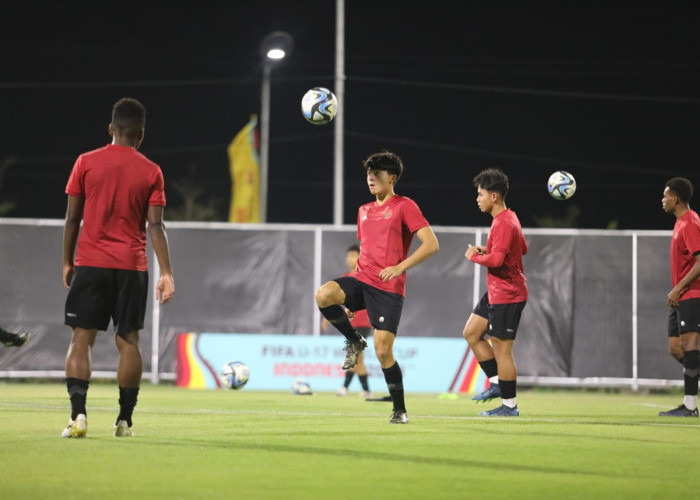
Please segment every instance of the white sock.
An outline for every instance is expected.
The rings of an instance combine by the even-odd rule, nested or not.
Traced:
[[[684,398],[684,406],[690,410],[694,410],[697,409],[697,396],[693,396],[685,395]]]
[[[489,378],[489,381],[491,385],[498,385],[498,375],[496,375],[494,376]]]
[[[512,398],[508,399],[502,399],[502,403],[506,406],[510,408],[515,408],[517,405],[516,398]]]

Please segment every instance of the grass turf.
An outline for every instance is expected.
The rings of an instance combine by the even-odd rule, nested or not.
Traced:
[[[621,394],[578,391],[521,391],[518,397],[521,417],[504,419],[478,417],[478,411],[501,403],[475,404],[464,394],[457,400],[438,399],[436,395],[408,395],[407,404],[411,421],[408,425],[388,425],[392,403],[363,401],[354,392],[342,399],[328,392],[305,397],[279,392],[223,391],[196,391],[166,386],[143,385],[134,418],[135,438],[117,439],[112,436],[118,396],[116,385],[94,383],[88,394],[88,437],[84,439],[59,439],[70,412],[65,386],[53,384],[0,383],[0,464],[3,472],[0,489],[4,498],[254,498],[532,498],[659,498],[671,495],[697,497],[697,487],[691,479],[700,462],[700,421],[696,418],[659,418],[656,412],[679,405],[682,396]]]

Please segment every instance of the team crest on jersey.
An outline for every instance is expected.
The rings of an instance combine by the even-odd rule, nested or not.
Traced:
[[[388,211],[384,213],[384,217],[385,219],[389,219],[391,217],[392,213],[391,211]]]

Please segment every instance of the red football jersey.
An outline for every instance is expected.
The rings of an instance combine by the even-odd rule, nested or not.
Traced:
[[[147,270],[146,242],[145,225],[149,205],[165,206],[164,182],[161,168],[132,147],[109,145],[80,155],[75,163],[66,187],[66,194],[84,198],[83,226],[79,237],[74,265],[143,271]]]
[[[693,267],[696,261],[694,256],[700,251],[700,219],[697,213],[692,210],[688,210],[681,218],[677,219],[674,228],[670,251],[670,259],[672,283],[674,287],[688,274]],[[681,292],[681,300],[686,300],[694,298],[700,298],[700,279],[695,279],[686,290]]]
[[[476,254],[472,256],[471,261],[488,267],[487,284],[489,303],[494,304],[501,304],[516,303],[526,301],[528,297],[528,290],[523,272],[522,255],[527,254],[528,248],[523,235],[520,223],[515,213],[509,209],[504,209],[493,219],[487,242],[487,249],[485,255]]]
[[[385,268],[396,265],[407,258],[413,236],[416,231],[429,225],[415,202],[409,198],[398,195],[394,195],[381,206],[375,201],[361,206],[358,212],[358,231],[357,235],[360,242],[360,253],[357,270],[355,276],[358,280],[382,290],[405,296],[406,273],[387,282],[382,281],[378,274]]]

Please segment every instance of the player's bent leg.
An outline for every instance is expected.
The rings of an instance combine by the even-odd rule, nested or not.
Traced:
[[[316,302],[319,308],[329,307],[335,305],[342,305],[345,301],[345,294],[339,284],[334,281],[329,281],[322,285],[316,292],[315,296]]]
[[[488,320],[478,314],[472,313],[469,317],[466,323],[463,331],[463,335],[479,364],[489,381],[489,386],[482,392],[472,397],[472,400],[479,402],[486,402],[501,396],[500,389],[498,382],[498,369],[495,355],[491,346],[484,338],[488,325]]]
[[[143,368],[142,357],[139,344],[139,332],[135,330],[126,333],[122,333],[115,336],[115,341],[120,355],[117,374],[117,378],[119,386],[119,399],[120,411],[115,423],[114,432],[114,437],[130,437],[134,435],[132,428],[132,415],[137,402]]]
[[[494,353],[490,344],[484,340],[488,325],[488,319],[473,313],[469,317],[465,325],[463,332],[463,336],[474,354],[478,361],[483,361],[494,358]]]

